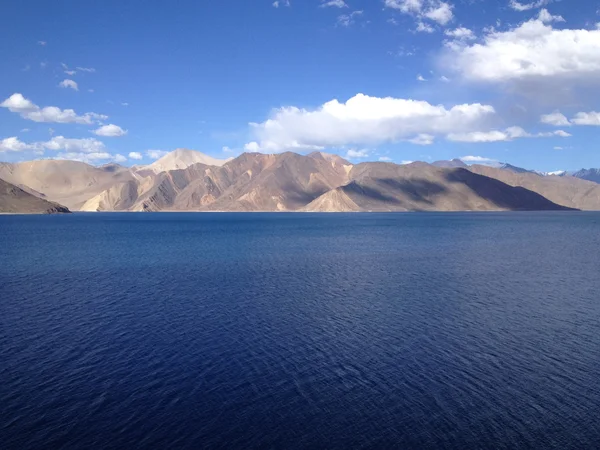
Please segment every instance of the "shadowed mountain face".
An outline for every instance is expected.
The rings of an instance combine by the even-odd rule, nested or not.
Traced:
[[[354,167],[350,174],[351,182],[325,194],[305,207],[305,211],[336,211],[340,209],[347,211],[408,211],[521,210],[562,210],[566,208],[553,203],[538,194],[522,188],[515,188],[497,180],[475,174],[463,168],[448,169],[435,167],[424,163],[416,163],[400,166],[388,163],[363,163]]]
[[[600,184],[600,169],[582,169],[578,171],[573,173],[572,176],[578,178]]]
[[[0,164],[0,176],[5,173],[8,180],[34,196],[64,204],[83,211],[389,211],[546,210],[571,208],[600,209],[600,185],[571,177],[545,177],[537,174],[483,166],[473,166],[467,169],[460,160],[437,162],[437,166],[420,162],[404,165],[371,162],[353,165],[339,156],[319,152],[303,155],[289,152],[280,154],[245,153],[221,166],[193,162],[206,156],[188,151],[176,151],[162,160],[181,169],[156,171],[143,167],[127,168],[114,164],[97,167],[71,161],[36,161],[14,164]]]
[[[63,206],[37,197],[12,184],[0,179],[0,213],[40,214],[61,213],[69,213],[70,211]]]
[[[519,186],[542,195],[551,201],[558,204],[572,208],[587,210],[600,210],[600,185],[595,183],[570,176],[543,176],[533,173],[519,173],[486,166],[474,165],[468,169],[472,172],[499,180],[512,186]]]

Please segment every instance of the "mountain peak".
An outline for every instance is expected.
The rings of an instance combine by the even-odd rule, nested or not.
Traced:
[[[150,170],[156,173],[158,173],[172,170],[185,169],[190,166],[199,163],[212,166],[221,166],[230,160],[222,160],[209,156],[198,151],[183,148],[179,148],[162,157],[153,163],[141,169]]]

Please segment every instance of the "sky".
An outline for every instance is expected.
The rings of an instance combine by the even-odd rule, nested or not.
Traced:
[[[0,3],[0,62],[0,160],[12,162],[44,158],[75,159],[93,163],[147,164],[176,148],[190,148],[218,158],[234,157],[246,151],[307,153],[317,150],[340,154],[353,162],[370,161],[404,162],[462,158],[467,162],[506,162],[526,168],[547,171],[600,167],[600,5],[594,0],[303,0],[135,1],[7,0]]]

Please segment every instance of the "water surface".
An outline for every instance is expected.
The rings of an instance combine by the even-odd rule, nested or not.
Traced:
[[[600,440],[600,271],[600,213],[414,213],[402,214],[78,214],[63,216],[0,216],[0,448],[341,448],[595,448]]]

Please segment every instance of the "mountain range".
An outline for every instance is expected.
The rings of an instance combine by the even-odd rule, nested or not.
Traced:
[[[369,162],[353,164],[339,156],[318,152],[302,155],[290,152],[275,154],[245,153],[233,159],[219,160],[192,150],[177,149],[147,166],[123,167],[115,163],[97,167],[76,161],[40,160],[17,163],[0,163],[0,178],[3,182],[0,192],[0,212],[131,211],[303,211],[324,212],[347,211],[459,211],[600,209],[600,184],[596,183],[592,173],[580,174],[546,175],[505,164],[494,167],[479,165],[468,166],[462,160],[438,161],[431,164],[418,162],[402,165],[384,162]],[[33,199],[43,202],[33,207]]]

